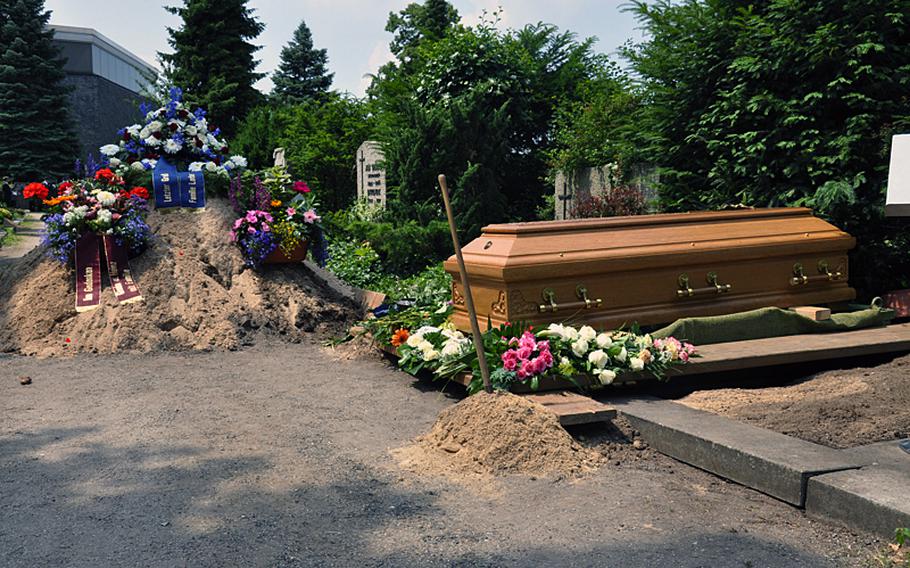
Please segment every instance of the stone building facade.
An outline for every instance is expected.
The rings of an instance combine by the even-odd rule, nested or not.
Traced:
[[[373,205],[380,205],[382,209],[386,207],[387,192],[386,185],[386,173],[383,166],[384,156],[380,144],[375,141],[365,141],[358,149],[356,155],[357,187],[357,196],[359,200],[364,200]]]
[[[619,173],[615,165],[609,164],[603,166],[580,168],[573,171],[557,171],[555,178],[555,220],[571,219],[574,207],[579,203],[593,196],[603,196],[608,194],[613,190],[615,179]],[[655,170],[649,167],[638,167],[633,170],[633,175],[629,185],[640,192],[648,205],[649,209],[653,210],[658,196],[655,188],[659,178]]]
[[[83,159],[90,154],[98,159],[100,145],[116,142],[116,133],[120,128],[140,121],[139,105],[146,78],[157,72],[155,68],[93,29],[58,25],[50,25],[55,34],[53,42],[61,51],[61,56],[66,60],[64,84],[70,88],[70,112],[80,144],[80,155]]]

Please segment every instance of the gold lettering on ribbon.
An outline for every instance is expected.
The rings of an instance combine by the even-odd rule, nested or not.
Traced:
[[[93,273],[93,268],[90,266],[85,268],[85,280],[84,291],[87,293],[91,293],[93,290],[93,279],[92,281]]]
[[[193,173],[189,173],[189,203],[197,203],[197,182],[196,177]]]
[[[170,186],[170,178],[168,173],[160,173],[160,179],[163,185],[162,186],[164,194],[164,201],[168,202],[172,201],[172,194]]]

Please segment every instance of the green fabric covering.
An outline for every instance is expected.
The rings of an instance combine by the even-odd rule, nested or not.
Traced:
[[[824,321],[816,321],[792,311],[778,308],[764,308],[733,314],[717,316],[684,318],[651,334],[656,338],[672,337],[699,345],[812,333],[821,333],[852,330],[870,327],[885,325],[895,316],[893,310],[873,307],[858,311],[832,314],[831,319]]]

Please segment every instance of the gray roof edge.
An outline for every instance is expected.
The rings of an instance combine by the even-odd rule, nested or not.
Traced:
[[[127,62],[145,71],[157,73],[160,72],[156,67],[148,63],[94,29],[82,27],[61,25],[51,23],[47,27],[55,32],[54,40],[84,43],[89,43],[103,48],[122,58]]]

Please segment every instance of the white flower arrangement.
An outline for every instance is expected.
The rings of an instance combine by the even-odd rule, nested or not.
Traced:
[[[220,130],[209,126],[203,109],[190,110],[182,101],[182,90],[172,87],[169,100],[164,106],[157,109],[144,110],[145,124],[133,124],[118,131],[120,139],[117,144],[106,144],[99,149],[102,155],[108,158],[108,166],[118,174],[123,175],[131,169],[137,171],[153,169],[161,157],[172,163],[189,163],[189,171],[202,171],[225,176],[247,167],[247,161],[243,156],[235,155],[227,157],[228,145],[223,139],[219,138]]]

